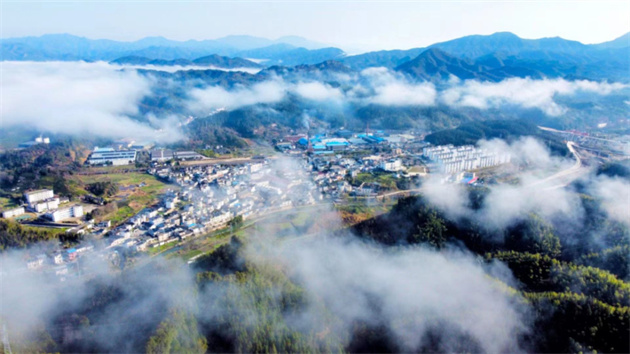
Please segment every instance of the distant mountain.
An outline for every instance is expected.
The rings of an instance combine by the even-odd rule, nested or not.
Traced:
[[[609,49],[622,48],[626,48],[630,47],[630,32],[627,33],[611,41],[601,43],[593,45],[593,47],[595,47],[599,49]]]
[[[341,59],[341,61],[350,67],[356,70],[361,70],[370,67],[382,67],[393,68],[413,59],[423,52],[427,48],[413,48],[415,49],[403,50],[397,50],[379,51],[350,56]]]
[[[300,47],[308,49],[319,49],[328,47],[328,45],[297,36],[284,36],[274,40],[259,37],[243,35],[232,35],[215,40],[218,42],[223,43],[233,48],[240,50],[248,50],[272,46],[278,44],[286,44],[296,48]]]
[[[213,54],[208,56],[203,57],[193,60],[193,63],[197,65],[205,65],[231,69],[232,68],[262,68],[263,66],[249,60],[237,57],[233,58]]]
[[[500,32],[489,35],[475,35],[467,36],[444,42],[433,44],[428,48],[437,48],[455,56],[472,59],[493,53],[499,52],[507,54],[515,54],[527,51],[550,51],[562,53],[580,53],[588,47],[580,42],[567,40],[558,37],[537,39],[523,39],[512,33],[508,32]]]
[[[227,69],[242,68],[262,68],[262,66],[251,61],[240,58],[231,58],[214,54],[212,55],[206,56],[191,60],[181,58],[172,60],[156,59],[152,59],[140,56],[127,56],[116,59],[110,62],[111,64],[144,65],[171,66],[179,65],[180,66],[190,66],[194,65],[199,66],[208,66]]]
[[[627,57],[630,50],[630,33],[612,41],[594,45],[587,45],[574,41],[566,40],[558,37],[537,39],[523,39],[509,32],[500,32],[490,35],[476,35],[463,37],[449,41],[434,44],[426,48],[417,48],[406,50],[377,51],[346,57],[341,60],[355,70],[361,70],[368,67],[380,66],[393,68],[413,59],[425,50],[431,48],[439,49],[452,56],[460,58],[486,61],[490,58],[501,60],[509,58],[513,61],[518,61],[519,66],[532,64],[532,62],[541,69],[549,65],[556,66],[579,66],[602,61],[604,66],[608,67],[615,61],[619,62],[619,58],[611,58],[610,55],[619,55],[619,52],[603,52],[604,49],[609,50],[627,48],[626,54],[620,53]],[[621,58],[621,62],[628,60]],[[503,67],[499,65],[494,68]],[[552,72],[558,68],[553,68]],[[541,70],[545,72],[549,70]]]
[[[354,72],[351,68],[338,61],[332,60],[328,60],[317,64],[307,64],[292,66],[272,66],[263,70],[258,73],[258,77],[266,78],[278,76],[290,81],[316,80],[327,81],[335,81],[339,78],[334,75],[341,74],[349,74]]]
[[[274,40],[250,36],[230,36],[212,40],[196,40],[180,41],[170,40],[163,37],[149,37],[130,42],[98,39],[94,40],[67,34],[51,34],[38,37],[7,38],[1,40],[1,50],[2,60],[102,60],[109,61],[126,56],[134,56],[165,60],[184,59],[192,60],[204,56],[215,54],[234,57],[236,53],[271,46],[276,46],[284,51],[297,49],[295,45],[299,45],[307,50],[320,48],[324,45],[299,37],[284,37]],[[271,55],[262,56],[256,55],[258,59],[272,59]]]
[[[406,74],[417,79],[426,80],[443,79],[447,79],[452,75],[456,76],[461,79],[489,79],[488,75],[484,73],[484,69],[473,61],[462,59],[452,56],[441,50],[436,48],[432,48],[423,52],[415,58],[407,62],[396,67],[395,70]]]
[[[277,58],[297,48],[287,43],[283,43],[281,44],[275,44],[259,48],[237,52],[237,56],[245,58],[262,59],[268,59]]]
[[[542,51],[523,52],[515,55],[508,55],[504,53],[494,53],[482,56],[475,60],[466,58],[459,58],[436,48],[430,48],[423,52],[417,57],[396,67],[395,70],[404,73],[415,80],[438,81],[447,79],[452,75],[462,79],[475,79],[487,81],[498,81],[512,77],[531,78],[535,79],[552,78],[603,80],[626,82],[630,81],[628,70],[630,66],[630,60],[627,48],[603,50],[573,55]]]
[[[152,59],[146,57],[136,56],[130,55],[132,56],[126,56],[110,61],[111,64],[126,65],[148,65],[151,63]]]
[[[489,35],[473,35],[434,44],[426,48],[416,48],[405,50],[380,51],[351,56],[347,56],[342,49],[332,47],[316,48],[321,44],[299,37],[284,37],[274,40],[251,36],[230,36],[212,40],[173,41],[162,37],[149,37],[133,42],[124,42],[108,40],[94,40],[65,34],[3,39],[1,43],[2,60],[103,60],[116,62],[121,59],[138,64],[181,65],[192,62],[196,65],[205,65],[225,68],[244,67],[260,67],[245,59],[259,59],[264,66],[283,66],[310,65],[332,60],[342,62],[351,69],[356,70],[378,66],[393,68],[419,80],[438,80],[454,75],[463,79],[500,80],[509,77],[561,77],[571,79],[605,80],[630,82],[628,71],[630,64],[630,33],[611,41],[593,45],[588,45],[560,38],[524,39],[508,32],[500,32]]]
[[[296,36],[284,36],[277,39],[274,43],[283,43],[291,45],[295,47],[300,47],[308,49],[318,49],[325,48],[330,46],[326,44],[314,41],[302,37]]]

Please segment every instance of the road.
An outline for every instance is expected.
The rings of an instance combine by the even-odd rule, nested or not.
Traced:
[[[567,147],[574,156],[576,161],[574,165],[568,168],[536,182],[529,184],[528,187],[537,187],[546,190],[556,189],[565,187],[590,171],[590,169],[584,166],[581,158],[579,154],[575,149],[576,145],[574,142],[567,142]]]

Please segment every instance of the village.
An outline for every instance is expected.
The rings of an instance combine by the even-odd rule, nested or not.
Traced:
[[[150,151],[151,161],[146,173],[165,183],[169,188],[158,196],[158,203],[147,206],[122,222],[115,224],[110,220],[97,221],[87,217],[88,211],[105,205],[105,199],[88,194],[82,197],[82,203],[70,203],[67,197],[59,196],[49,189],[24,192],[25,205],[2,212],[2,217],[18,219],[27,211],[36,214],[43,223],[38,226],[67,227],[67,232],[90,236],[90,240],[72,248],[59,246],[40,254],[36,254],[26,261],[29,270],[45,269],[64,279],[72,268],[77,274],[79,267],[73,266],[80,257],[116,258],[122,254],[131,257],[207,235],[230,225],[237,225],[250,218],[302,206],[315,205],[319,203],[339,203],[349,199],[370,199],[389,192],[409,189],[415,179],[431,173],[446,174],[445,181],[473,184],[478,182],[474,172],[466,172],[472,169],[509,163],[509,156],[492,152],[479,150],[474,147],[432,146],[418,137],[408,134],[385,134],[381,132],[348,136],[342,131],[327,136],[322,134],[312,137],[304,134],[286,137],[275,145],[278,154],[237,160],[209,159],[193,151],[174,151],[156,148]],[[103,164],[116,166],[132,164],[137,155],[129,143],[128,147],[95,148],[86,165]]]

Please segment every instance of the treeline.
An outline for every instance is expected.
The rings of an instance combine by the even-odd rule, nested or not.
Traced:
[[[110,197],[118,193],[119,187],[117,183],[110,181],[105,181],[101,182],[97,182],[86,185],[85,189],[91,193],[97,196],[102,197]]]
[[[57,240],[59,236],[59,231],[54,229],[49,229],[25,227],[16,222],[4,219],[0,219],[0,251],[12,248],[24,248],[32,244],[43,241]]]
[[[535,343],[534,351],[547,352],[599,351],[608,352],[628,352],[630,348],[630,285],[628,281],[628,252],[630,245],[630,233],[625,225],[607,219],[597,201],[584,195],[581,200],[585,211],[585,227],[568,235],[564,234],[551,223],[534,214],[500,232],[489,231],[473,219],[452,221],[439,210],[433,207],[423,197],[410,197],[399,200],[390,213],[358,223],[353,228],[358,235],[388,245],[424,244],[441,249],[449,244],[464,245],[487,262],[500,261],[507,265],[521,285],[519,292],[529,303],[535,315],[534,336],[520,339],[525,343]],[[481,208],[486,192],[481,189],[474,189],[468,194],[473,208]],[[591,239],[592,235],[604,235],[596,240]]]
[[[322,321],[309,324],[313,326],[309,331],[301,330],[294,323],[307,306],[313,306],[318,313],[325,314],[326,310],[322,304],[309,302],[304,289],[294,283],[275,265],[255,265],[245,262],[241,252],[243,242],[233,237],[230,243],[220,247],[211,254],[200,258],[195,264],[199,289],[207,295],[199,310],[202,317],[200,321],[201,329],[208,341],[208,348],[214,352],[299,353],[318,351],[323,352],[338,352],[343,350],[339,345],[340,341],[337,333],[328,333],[335,321],[322,315]]]

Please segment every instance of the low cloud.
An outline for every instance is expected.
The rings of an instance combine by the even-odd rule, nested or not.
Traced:
[[[600,176],[591,184],[590,192],[602,201],[602,206],[610,218],[612,219],[630,226],[630,183],[626,180],[615,178]]]
[[[3,62],[1,70],[3,78],[1,85],[3,103],[1,108],[2,124],[6,126],[25,125],[52,132],[81,135],[86,133],[106,137],[129,137],[151,140],[156,136],[156,128],[129,118],[138,114],[138,106],[141,100],[151,92],[151,81],[133,71],[122,71],[116,67],[102,62],[96,63],[74,62]],[[177,130],[171,130],[170,134],[166,134],[167,140],[172,141],[182,137]],[[171,127],[160,127],[167,130]]]
[[[279,252],[291,275],[305,287],[311,297],[323,300],[327,307],[341,319],[344,326],[341,330],[350,332],[352,324],[360,321],[375,326],[383,323],[394,334],[392,339],[403,352],[420,351],[427,344],[424,337],[428,331],[439,331],[444,338],[448,338],[440,349],[446,351],[514,352],[519,350],[516,338],[526,330],[523,309],[487,275],[489,271],[482,268],[473,257],[457,251],[448,251],[441,253],[422,248],[388,250],[352,239],[323,239],[298,245],[285,245]],[[470,347],[458,348],[462,343],[455,339],[459,334],[468,337]],[[304,318],[320,316],[316,309]]]
[[[188,108],[194,112],[203,112],[219,108],[234,109],[245,106],[263,103],[275,103],[279,102],[285,97],[287,90],[286,84],[281,80],[270,80],[247,87],[243,86],[239,86],[235,89],[229,90],[219,86],[212,86],[201,89],[194,89],[189,92],[190,98]]]
[[[463,107],[473,107],[483,109],[509,104],[515,105],[525,108],[537,108],[550,116],[558,116],[566,113],[567,108],[555,102],[554,98],[558,95],[571,95],[581,92],[605,95],[628,86],[618,83],[597,82],[585,80],[569,81],[562,79],[551,79],[535,80],[528,78],[510,78],[497,83],[491,82],[483,82],[472,80],[467,80],[460,84],[455,85],[441,92],[440,99],[445,105]]]
[[[435,104],[437,93],[435,86],[431,83],[426,82],[422,83],[412,83],[408,81],[403,77],[391,71],[384,68],[370,68],[362,71],[361,76],[367,80],[371,91],[365,99],[366,103],[373,103],[391,106],[412,106],[416,105],[425,106],[430,106]]]
[[[539,141],[530,137],[525,137],[508,144],[504,140],[479,141],[479,148],[511,155],[511,162],[519,171],[519,181],[511,184],[506,183],[488,186],[488,193],[480,209],[472,210],[468,196],[468,189],[460,185],[443,183],[439,177],[430,178],[421,188],[425,197],[454,221],[464,217],[471,218],[490,230],[500,230],[527,218],[529,214],[535,213],[547,219],[560,217],[578,221],[584,215],[578,194],[568,188],[554,188],[564,181],[549,178],[559,171],[563,171],[574,166],[575,162],[567,159],[552,156],[549,150]]]
[[[306,83],[299,83],[295,85],[294,90],[297,94],[306,99],[317,101],[338,101],[343,99],[344,97],[343,93],[338,88],[334,88],[329,85],[317,82],[308,82]]]
[[[568,96],[580,93],[592,93],[604,96],[628,86],[618,83],[595,82],[584,80],[570,81],[562,79],[549,79],[535,80],[527,78],[510,78],[497,83],[472,80],[461,81],[453,77],[440,89],[430,82],[414,82],[394,71],[380,67],[364,69],[357,75],[344,75],[341,79],[343,89],[330,86],[326,83],[315,81],[289,83],[278,77],[265,83],[229,90],[218,87],[209,87],[205,89],[194,89],[191,93],[192,100],[189,106],[193,109],[213,107],[222,107],[233,108],[260,103],[274,103],[283,99],[289,92],[308,100],[328,103],[361,105],[376,104],[388,106],[433,106],[441,104],[453,107],[472,107],[480,109],[498,108],[504,105],[539,109],[549,116],[558,116],[567,112],[568,108],[556,102],[557,96]],[[265,90],[261,90],[261,85],[268,85]]]
[[[160,71],[172,73],[179,71],[200,70],[213,70],[231,72],[245,72],[251,74],[255,74],[262,70],[259,68],[249,68],[245,67],[241,68],[223,68],[212,66],[206,66],[192,65],[188,66],[174,65],[133,65],[123,64],[118,66],[125,69],[130,69],[137,70],[135,69]]]

